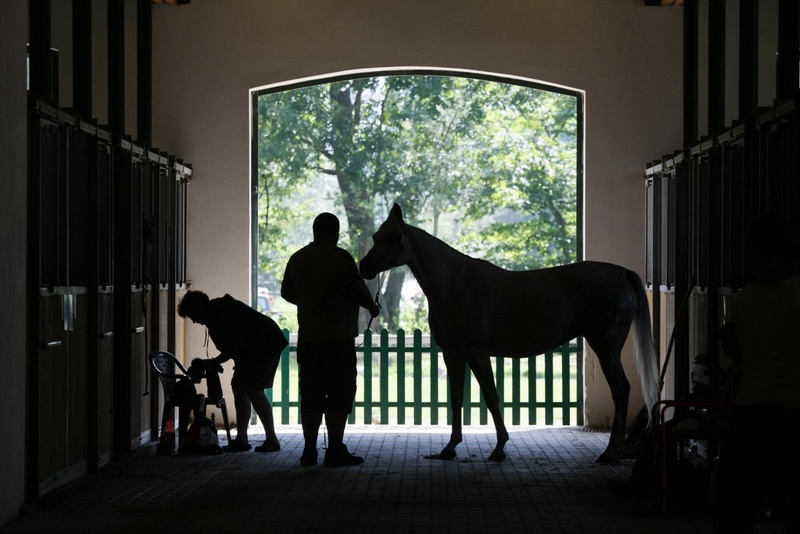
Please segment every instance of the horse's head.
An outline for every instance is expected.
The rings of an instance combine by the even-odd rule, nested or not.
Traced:
[[[387,218],[373,236],[373,246],[361,261],[359,266],[361,275],[366,279],[373,279],[376,275],[393,267],[406,264],[410,253],[406,233],[407,228],[403,218],[402,209],[395,203]]]

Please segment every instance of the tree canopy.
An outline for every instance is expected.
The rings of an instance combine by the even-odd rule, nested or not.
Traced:
[[[512,270],[535,269],[576,261],[577,253],[578,116],[576,95],[525,86],[470,78],[433,75],[393,75],[350,79],[259,95],[257,108],[258,166],[258,273],[278,287],[288,256],[311,239],[311,220],[325,205],[342,219],[341,245],[359,259],[371,248],[371,237],[395,201],[402,206],[407,222],[423,228],[463,252]],[[390,329],[427,326],[423,299],[405,308],[401,319],[400,298],[407,271],[393,268],[382,290],[382,324]]]

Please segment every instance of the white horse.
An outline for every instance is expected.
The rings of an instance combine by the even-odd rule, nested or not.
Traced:
[[[581,335],[596,353],[612,394],[615,410],[609,444],[597,462],[613,463],[624,441],[630,386],[621,364],[620,353],[635,318],[634,336],[638,367],[648,415],[659,396],[658,363],[653,344],[649,307],[641,280],[635,272],[609,263],[585,262],[532,271],[508,271],[485,261],[469,257],[422,230],[404,222],[401,208],[395,203],[386,220],[373,237],[373,247],[360,263],[360,272],[367,280],[395,266],[408,265],[428,299],[430,331],[442,349],[450,383],[453,419],[450,440],[437,458],[454,459],[456,446],[462,441],[462,410],[466,364],[471,368],[479,384],[496,429],[497,443],[488,460],[500,461],[506,458],[504,447],[509,438],[502,416],[489,356],[524,357],[545,353]]]

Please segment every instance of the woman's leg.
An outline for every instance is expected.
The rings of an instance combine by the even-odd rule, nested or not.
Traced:
[[[271,404],[263,389],[255,389],[247,391],[247,396],[252,404],[253,408],[260,419],[264,427],[266,438],[264,442],[278,447],[280,443],[274,429],[274,419]]]
[[[251,402],[246,389],[235,381],[232,381],[232,389],[234,396],[234,404],[236,415],[236,424],[237,434],[233,441],[238,444],[245,445],[249,443],[248,436],[248,428],[251,415]]]

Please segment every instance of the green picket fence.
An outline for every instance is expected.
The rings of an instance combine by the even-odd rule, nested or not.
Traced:
[[[449,385],[441,351],[431,336],[415,329],[409,336],[401,329],[394,336],[384,329],[378,334],[368,330],[357,340],[358,366],[358,389],[350,423],[371,424],[423,425],[450,424]],[[551,352],[531,358],[492,358],[495,378],[506,422],[515,425],[583,424],[583,356],[574,340]],[[296,359],[296,337],[284,329],[284,334],[290,342],[284,351],[273,388],[267,391],[277,419],[282,424],[295,424],[299,421],[298,371]],[[468,372],[465,382],[464,409],[463,420],[465,425],[486,425],[492,422],[478,385],[472,373]]]

